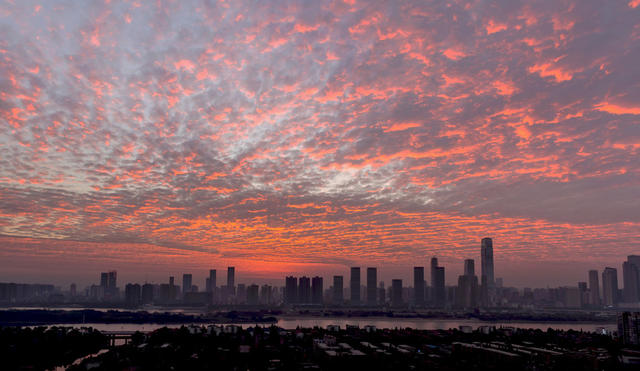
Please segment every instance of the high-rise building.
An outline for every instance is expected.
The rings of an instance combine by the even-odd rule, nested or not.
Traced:
[[[618,334],[624,345],[640,345],[640,312],[624,312],[618,314]]]
[[[400,307],[403,306],[403,302],[402,293],[403,287],[402,280],[400,279],[393,279],[392,282],[392,291],[391,300],[392,306],[396,307]]]
[[[259,286],[255,284],[252,284],[247,287],[246,292],[246,301],[248,305],[258,305],[259,301]]]
[[[638,287],[639,279],[639,274],[638,267],[630,261],[623,262],[623,302],[628,303],[635,303],[639,301],[639,291]]]
[[[638,289],[638,297],[640,301],[640,255],[630,255],[627,257],[627,261],[635,266],[638,272],[638,281],[637,285]]]
[[[424,267],[414,267],[414,276],[413,274],[414,282],[414,288],[413,293],[414,305],[419,306],[423,306],[425,302],[424,298],[425,290],[424,271]]]
[[[615,306],[618,302],[618,289],[617,270],[614,268],[606,267],[602,274],[603,290],[603,304],[606,306]]]
[[[589,274],[589,284],[590,304],[594,306],[600,306],[600,290],[598,272],[597,270],[590,270],[588,274]]]
[[[297,303],[297,295],[298,291],[297,278],[293,276],[286,277],[284,299],[285,303],[290,304]]]
[[[437,307],[441,307],[445,306],[446,297],[445,284],[445,267],[435,267],[434,282],[432,283],[433,291],[432,289],[433,294],[432,303]]]
[[[192,291],[192,274],[183,274],[183,279],[182,281],[183,285],[182,289],[183,295],[184,295]]]
[[[464,275],[469,276],[474,276],[475,274],[475,268],[474,260],[472,259],[466,259],[464,262]]]
[[[342,305],[344,301],[344,297],[343,276],[333,276],[333,305]]]
[[[311,301],[311,282],[309,277],[303,276],[298,279],[299,285],[298,294],[298,298],[297,302],[303,304],[309,304]]]
[[[367,267],[367,296],[366,301],[368,306],[373,306],[377,305],[377,268],[373,267]]]
[[[227,293],[230,297],[231,296],[235,295],[235,267],[228,267],[227,274]]]
[[[141,286],[138,284],[132,284],[130,283],[125,286],[125,301],[128,306],[133,307],[140,305],[141,295]]]
[[[438,266],[438,260],[435,256],[431,258],[430,265],[430,280],[431,284],[429,292],[429,299],[431,302],[435,302],[434,297],[435,299],[435,279],[436,269]]]
[[[322,304],[323,302],[323,278],[318,276],[316,276],[312,278],[311,286],[312,284],[311,291],[311,302],[314,304]]]
[[[466,259],[464,262],[464,275],[458,277],[458,286],[456,290],[456,306],[463,308],[473,308],[477,307],[478,285],[478,280],[476,275],[475,277],[474,263],[473,259]]]
[[[154,285],[148,283],[144,283],[146,284],[142,285],[141,292],[141,303],[144,304],[150,304],[153,302],[154,298]]]
[[[209,272],[209,285],[207,289],[208,292],[212,292],[212,293],[216,291],[217,283],[217,279],[216,275],[217,275],[216,269],[211,269]]]
[[[108,273],[108,288],[115,291],[117,288],[117,272],[115,271],[111,271],[109,272]]]
[[[495,283],[494,278],[494,272],[493,249],[493,244],[491,238],[483,238],[481,241],[481,277],[483,277],[482,282],[486,281],[489,287],[493,287]]]
[[[350,305],[360,305],[360,287],[361,283],[360,276],[360,267],[351,267],[350,294]]]
[[[100,286],[106,289],[108,286],[108,273],[106,272],[102,272],[100,277]]]

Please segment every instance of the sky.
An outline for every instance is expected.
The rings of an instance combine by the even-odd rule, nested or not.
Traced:
[[[0,281],[97,282],[100,271],[117,269],[123,279],[165,281],[168,275],[192,272],[203,280],[206,269],[236,265],[239,279],[281,279],[286,274],[347,274],[349,266],[378,266],[382,279],[409,278],[411,266],[426,266],[434,255],[447,267],[447,282],[454,283],[465,258],[479,258],[481,237],[493,237],[497,275],[508,285],[551,286],[587,280],[587,270],[621,265],[626,256],[640,250],[640,1],[274,1],[48,1],[0,0],[0,171]]]

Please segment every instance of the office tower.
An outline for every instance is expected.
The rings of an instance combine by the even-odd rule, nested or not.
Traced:
[[[474,260],[472,259],[466,259],[464,262],[464,275],[469,276],[473,276],[475,275]]]
[[[423,306],[425,301],[424,299],[425,290],[424,271],[424,267],[414,267],[414,291],[413,295],[414,301],[414,305],[419,306]]]
[[[630,261],[623,262],[623,303],[635,303],[639,301],[639,296],[638,298],[639,291],[638,287],[639,279],[639,274],[638,267]]]
[[[182,282],[183,286],[182,289],[183,295],[184,295],[192,291],[192,274],[183,274],[183,278]]]
[[[314,304],[322,304],[323,302],[323,278],[318,276],[316,276],[312,278],[311,298],[311,302]]]
[[[598,270],[589,270],[589,284],[590,300],[590,304],[596,306],[600,306],[600,290],[598,274]]]
[[[432,283],[433,291],[433,296],[432,300],[433,304],[437,307],[443,307],[446,301],[445,282],[445,267],[435,267],[434,282]]]
[[[216,275],[217,273],[215,269],[213,269],[209,271],[209,285],[207,289],[208,292],[214,292],[216,291],[217,283],[217,279]]]
[[[350,305],[360,305],[360,287],[361,283],[360,278],[360,267],[352,267],[351,270],[350,293]]]
[[[603,288],[603,304],[606,306],[615,306],[618,301],[618,291],[617,270],[614,268],[606,267],[602,274]]]
[[[231,296],[235,295],[235,267],[228,267],[227,276],[227,293],[230,297]]]
[[[429,297],[428,299],[432,302],[434,302],[435,292],[435,274],[436,269],[438,266],[438,260],[435,256],[431,258],[430,265],[430,279],[431,285],[429,288]]]
[[[72,296],[72,297],[76,296],[77,291],[77,287],[75,283],[72,283],[70,286],[70,296]]]
[[[377,291],[378,301],[378,305],[383,306],[387,303],[386,302],[385,286],[383,281],[382,280],[379,284]]]
[[[142,285],[141,292],[141,303],[144,304],[150,304],[153,302],[154,298],[154,287],[152,284],[146,283]]]
[[[333,276],[333,305],[342,305],[344,301],[343,294],[344,290],[343,283],[343,276]]]
[[[488,287],[493,287],[495,283],[494,278],[493,246],[492,239],[490,238],[483,238],[481,241],[481,277],[483,277],[482,282],[486,280]]]
[[[107,272],[103,272],[101,273],[100,286],[106,289],[108,286],[108,274]]]
[[[311,301],[311,288],[310,277],[303,276],[299,278],[299,285],[297,302],[303,304],[309,304]]]
[[[287,278],[286,276],[285,292],[284,299],[285,303],[290,304],[298,303],[297,302],[297,293],[298,291],[297,278],[293,276],[288,276]]]
[[[260,297],[259,302],[264,305],[270,305],[273,303],[272,294],[272,287],[269,285],[265,284],[261,286],[260,291]]]
[[[132,284],[130,283],[125,286],[125,301],[127,306],[134,307],[138,306],[140,304],[141,294],[141,286],[138,284]]]
[[[259,286],[255,284],[252,284],[247,287],[246,297],[246,301],[248,305],[258,305],[259,303]]]
[[[456,306],[464,308],[475,308],[477,305],[478,283],[477,275],[475,276],[473,259],[468,259],[464,261],[464,269],[465,275],[459,276],[458,285],[456,292]]]
[[[619,337],[625,345],[640,345],[640,312],[622,312],[624,313],[619,313],[617,318],[618,324],[618,335]]]
[[[400,307],[403,306],[402,291],[403,287],[401,279],[393,279],[392,282],[392,291],[391,298],[392,306],[396,307]]]
[[[377,268],[373,267],[367,267],[367,296],[366,301],[367,299],[367,305],[371,306],[375,306],[377,303]]]

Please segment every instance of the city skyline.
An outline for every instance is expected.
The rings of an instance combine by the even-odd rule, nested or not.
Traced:
[[[238,269],[238,283],[247,277],[276,281],[286,274],[324,277],[325,287],[334,276],[360,265],[360,284],[367,284],[367,267],[377,267],[376,280],[413,282],[413,266],[424,266],[424,278],[430,281],[432,256],[446,269],[446,284],[456,284],[465,259],[474,258],[479,284],[499,277],[518,287],[543,287],[587,281],[585,271],[616,267],[619,282],[636,277],[622,258],[640,251],[640,80],[638,72],[640,3],[636,0],[606,3],[591,1],[499,1],[495,2],[375,1],[210,2],[201,0],[172,2],[89,1],[81,5],[57,0],[43,2],[0,1],[0,213],[0,281],[77,283],[93,281],[95,272],[117,271],[122,279],[139,282],[190,273],[198,284],[216,267],[218,283],[225,279],[228,265]],[[478,254],[478,239],[492,236],[493,264]]]

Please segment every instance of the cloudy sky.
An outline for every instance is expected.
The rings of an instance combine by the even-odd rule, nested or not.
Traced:
[[[122,277],[161,279],[171,273],[237,266],[238,271],[255,277],[280,278],[286,273],[346,273],[349,265],[378,266],[384,272],[409,278],[408,266],[423,265],[435,254],[448,268],[447,281],[453,282],[464,258],[478,258],[481,237],[494,237],[497,275],[509,283],[538,286],[586,280],[586,269],[620,264],[628,254],[640,252],[640,1],[392,1],[70,1],[0,0],[0,281],[97,279],[99,270],[118,269]]]

